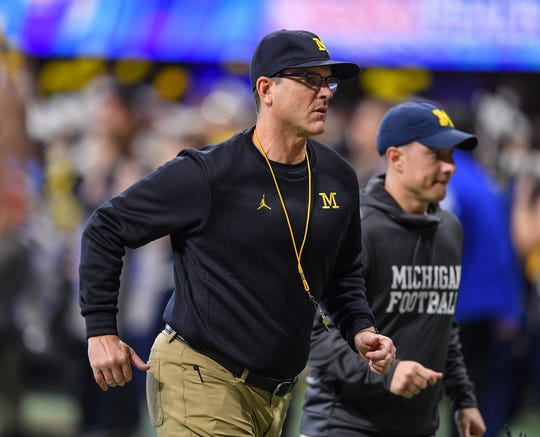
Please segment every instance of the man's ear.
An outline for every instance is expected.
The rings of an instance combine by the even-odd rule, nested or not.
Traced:
[[[272,83],[271,79],[267,77],[262,76],[257,79],[256,85],[256,89],[259,95],[261,102],[267,105],[271,105],[271,93],[270,91]]]
[[[393,167],[397,172],[403,172],[403,150],[399,147],[390,146],[386,151],[385,156],[389,165]]]

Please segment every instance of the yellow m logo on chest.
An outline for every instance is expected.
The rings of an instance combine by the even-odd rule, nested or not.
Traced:
[[[336,197],[336,192],[330,192],[330,194],[322,193],[318,193],[321,197],[323,202],[322,209],[338,209],[341,207],[337,204]]]

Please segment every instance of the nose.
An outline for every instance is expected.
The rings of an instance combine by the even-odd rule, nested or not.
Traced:
[[[319,96],[321,96],[326,99],[329,100],[334,96],[334,94],[330,89],[326,80],[322,80],[324,81],[322,82],[319,91]]]
[[[446,160],[442,162],[442,171],[446,174],[448,174],[453,175],[456,171],[456,167],[455,163],[453,159],[449,159],[451,160]]]

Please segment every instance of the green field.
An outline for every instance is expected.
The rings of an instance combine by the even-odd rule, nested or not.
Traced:
[[[44,392],[36,392],[25,395],[22,406],[22,418],[19,430],[21,436],[28,437],[80,437],[77,433],[77,425],[80,414],[77,406],[68,396]],[[520,437],[519,432],[526,433],[526,437],[540,437],[540,407],[529,406],[522,410],[518,416],[510,425],[514,437]],[[300,383],[295,393],[289,416],[289,425],[288,432],[284,433],[283,437],[298,437],[299,423],[302,401],[303,387]],[[447,427],[449,418],[446,414],[447,409],[445,402],[441,407],[442,423],[437,437],[450,437]],[[139,426],[140,431],[136,437],[153,437],[155,434],[146,419]],[[505,433],[501,433],[499,437],[507,437]],[[0,431],[0,436],[4,435]],[[0,430],[2,425],[0,421]]]

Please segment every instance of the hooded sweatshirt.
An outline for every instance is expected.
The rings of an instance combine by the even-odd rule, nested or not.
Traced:
[[[403,360],[414,360],[428,368],[445,373],[443,379],[409,399],[392,394],[389,389],[395,366],[384,377],[369,371],[368,363],[351,351],[334,330],[328,333],[316,322],[313,333],[309,364],[311,371],[307,379],[308,384],[301,431],[308,436],[358,436],[361,429],[369,436],[431,436],[439,427],[438,404],[445,389],[455,410],[476,405],[473,386],[468,377],[460,348],[458,326],[454,317],[461,271],[462,229],[456,217],[434,205],[430,205],[427,214],[409,214],[404,212],[384,187],[384,174],[372,179],[360,197],[362,222],[362,271],[366,282],[367,296],[374,313],[377,326],[382,333],[392,338],[397,348],[396,364]]]

